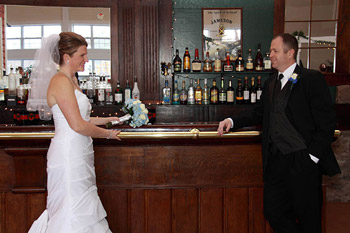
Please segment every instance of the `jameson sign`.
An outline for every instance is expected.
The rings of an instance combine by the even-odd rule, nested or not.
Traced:
[[[203,40],[203,54],[209,51],[210,58],[213,59],[217,50],[219,50],[219,55],[223,60],[227,51],[234,56],[236,55],[238,50],[241,49],[241,37],[242,15],[242,8],[214,8],[212,9],[202,9]]]

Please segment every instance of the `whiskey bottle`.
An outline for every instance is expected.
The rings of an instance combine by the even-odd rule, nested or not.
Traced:
[[[250,95],[250,102],[251,104],[255,104],[257,100],[257,96],[255,84],[255,79],[253,76],[251,79]]]
[[[248,82],[248,78],[246,75],[244,78],[243,93],[243,103],[245,104],[249,104],[250,102],[250,92]]]
[[[265,55],[264,59],[263,57],[264,69],[266,71],[271,71],[272,67],[270,56],[270,53],[268,52],[266,52]]]
[[[248,51],[248,55],[246,65],[246,71],[252,71],[254,70],[254,66],[252,56],[252,51],[250,48]]]
[[[201,105],[202,103],[202,89],[200,85],[200,79],[197,80],[197,85],[195,91],[195,104]]]
[[[126,85],[124,91],[124,102],[125,102],[132,98],[132,92],[129,84],[129,80],[126,80]]]
[[[212,72],[212,62],[209,57],[209,53],[207,50],[206,55],[206,57],[204,61],[203,70],[203,72]]]
[[[195,51],[195,57],[193,61],[192,62],[192,71],[195,72],[200,72],[202,68],[202,66],[201,68],[202,64],[200,60],[199,59],[199,55],[198,48],[196,48]]]
[[[234,104],[234,88],[232,86],[232,82],[233,81],[229,80],[229,85],[226,91],[227,95],[227,104]]]
[[[258,46],[258,50],[255,58],[255,71],[262,71],[263,69],[264,64],[263,63],[263,58],[261,52],[261,45],[259,42]]]
[[[244,70],[244,61],[242,56],[241,51],[239,51],[238,56],[235,63],[235,71],[238,72],[243,72]]]
[[[241,79],[238,79],[238,82],[236,90],[236,104],[243,104],[243,91]]]
[[[221,59],[219,53],[219,49],[217,49],[217,51],[215,53],[214,69],[215,72],[221,72],[221,66],[222,68]]]
[[[114,93],[114,101],[115,105],[122,105],[123,101],[123,91],[120,85],[120,83],[121,82],[117,81],[117,85]]]
[[[176,49],[176,54],[174,60],[173,59],[174,72],[181,72],[182,66],[182,61],[180,57],[179,56],[179,51],[180,50]]]
[[[105,104],[105,88],[103,80],[103,77],[100,77],[99,83],[97,85],[97,91],[96,89],[97,95],[96,93],[97,99],[97,105],[102,106],[106,105]]]
[[[228,51],[226,54],[226,62],[224,63],[223,70],[225,72],[232,72],[233,70],[233,66],[230,61],[230,55]]]
[[[216,86],[216,81],[214,78],[213,82],[212,86],[213,85],[210,89],[210,104],[218,104],[218,98],[219,90]]]
[[[183,72],[190,72],[191,70],[191,66],[190,55],[188,49],[188,47],[186,47],[183,59],[184,60],[183,67]]]
[[[186,105],[187,103],[187,97],[188,97],[186,88],[185,87],[185,80],[183,80],[182,83],[182,88],[180,92],[180,104],[182,105]]]
[[[163,95],[162,104],[167,105],[171,104],[171,90],[169,86],[168,85],[168,80],[165,80],[165,86],[162,91]]]
[[[172,104],[177,105],[181,104],[180,103],[180,97],[178,87],[178,82],[176,79],[174,82],[173,100]]]
[[[226,91],[224,87],[224,78],[222,74],[221,77],[221,87],[219,91],[219,103],[222,104],[226,104],[227,98]]]
[[[202,102],[205,106],[206,105],[210,104],[209,98],[210,94],[210,91],[207,84],[207,80],[205,77],[204,83],[204,87],[202,91]]]
[[[137,78],[135,76],[134,81],[134,87],[132,91],[132,98],[135,100],[140,100],[140,93],[137,82]]]
[[[261,80],[261,76],[258,76],[257,81],[256,94],[257,102],[258,104],[261,100],[262,89]]]

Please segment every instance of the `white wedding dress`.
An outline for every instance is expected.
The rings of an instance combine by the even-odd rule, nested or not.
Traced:
[[[69,126],[65,118],[57,104],[52,107],[55,129],[55,135],[51,142],[48,152],[47,159],[47,166],[48,180],[47,185],[48,191],[47,204],[47,208],[37,220],[33,224],[28,233],[103,233],[110,232],[106,218],[106,214],[97,192],[94,162],[94,154],[92,141],[91,137],[81,135],[72,130]],[[88,122],[90,118],[91,106],[88,99],[82,92],[75,90],[75,94],[79,107],[82,118]]]

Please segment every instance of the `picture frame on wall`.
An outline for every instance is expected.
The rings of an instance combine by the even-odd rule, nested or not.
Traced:
[[[202,46],[203,56],[205,56],[206,52],[209,51],[209,58],[214,61],[215,57],[215,52],[219,49],[219,55],[222,60],[226,60],[226,54],[228,51],[233,60],[238,54],[238,51],[242,49],[242,8],[202,8]]]

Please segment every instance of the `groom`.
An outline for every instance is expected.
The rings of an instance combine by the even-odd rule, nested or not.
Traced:
[[[336,120],[333,104],[327,83],[320,72],[299,67],[296,63],[296,57],[298,50],[298,43],[295,37],[289,34],[280,34],[273,38],[270,48],[272,67],[277,70],[264,84],[261,104],[257,105],[251,112],[221,121],[218,128],[218,136],[226,132],[250,125],[263,124],[262,139],[262,153],[264,185],[264,213],[275,233],[321,233],[322,183],[322,174],[332,176],[341,172],[331,147]]]

